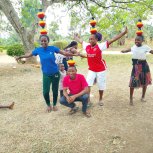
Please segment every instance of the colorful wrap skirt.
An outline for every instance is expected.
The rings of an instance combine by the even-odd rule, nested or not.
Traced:
[[[149,66],[146,60],[144,60],[132,59],[133,66],[131,74],[131,76],[130,80],[129,87],[133,88],[137,88],[149,85],[150,83],[151,85],[151,80],[152,82],[150,71]]]

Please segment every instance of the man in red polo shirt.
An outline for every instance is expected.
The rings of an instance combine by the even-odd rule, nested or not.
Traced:
[[[89,112],[87,112],[88,96],[89,98],[88,91],[88,85],[85,78],[82,74],[77,74],[77,70],[75,66],[69,66],[68,69],[68,74],[65,78],[64,76],[63,85],[63,97],[61,97],[60,102],[61,104],[71,108],[70,114],[71,114],[75,113],[78,109],[78,108],[74,102],[79,101],[83,102],[82,103],[82,110],[83,114],[87,117],[89,117],[91,116]]]

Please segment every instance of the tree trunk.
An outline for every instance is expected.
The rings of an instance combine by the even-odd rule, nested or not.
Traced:
[[[22,25],[19,18],[17,13],[14,8],[13,5],[12,5],[10,0],[0,0],[0,9],[5,15],[17,33],[21,39],[22,42],[25,50],[25,53],[30,52],[34,49],[34,35],[35,31],[34,29],[30,30],[29,30],[22,26]],[[30,59],[26,60],[33,63],[37,63],[36,58],[32,58]]]
[[[17,33],[21,39],[22,42],[25,49],[25,53],[31,52],[34,48],[34,36],[36,28],[35,29],[35,25],[34,23],[33,27],[29,27],[33,30],[28,30],[28,29],[24,27],[20,21],[19,17],[12,4],[10,0],[0,0],[0,9],[5,15]],[[42,0],[43,11],[45,12],[48,7],[49,6],[53,4],[54,3],[61,3],[65,1],[66,0],[49,0],[51,1],[46,0]],[[31,58],[27,61],[34,63],[37,63],[36,58]],[[76,0],[68,0],[71,1],[78,1]]]

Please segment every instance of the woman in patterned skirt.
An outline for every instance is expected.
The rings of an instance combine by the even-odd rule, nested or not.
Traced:
[[[146,90],[148,85],[151,84],[151,76],[149,66],[146,60],[146,53],[150,53],[153,54],[153,51],[149,46],[145,45],[142,44],[144,39],[143,36],[136,36],[135,41],[135,45],[129,49],[120,51],[123,53],[132,52],[132,62],[133,66],[131,74],[130,83],[129,82],[130,92],[130,105],[133,105],[133,97],[134,89],[137,88],[142,87],[142,94],[141,101],[144,102],[145,100],[145,96]]]

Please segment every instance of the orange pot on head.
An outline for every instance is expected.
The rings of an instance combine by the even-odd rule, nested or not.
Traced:
[[[142,30],[139,30],[135,33],[139,36],[141,36],[143,32]]]
[[[40,31],[41,35],[46,35],[47,34],[47,30],[45,29],[43,29]]]
[[[91,34],[93,34],[97,33],[97,29],[95,28],[91,28],[90,31]]]
[[[140,28],[144,25],[143,24],[142,22],[138,22],[137,25],[138,28]]]
[[[90,20],[90,24],[93,28],[96,24],[96,20]]]
[[[45,17],[45,13],[44,12],[40,12],[37,14],[38,18],[43,19]]]
[[[39,21],[39,25],[43,28],[45,27],[46,23],[45,21]]]
[[[75,65],[75,61],[73,60],[68,60],[67,62],[69,66],[74,66]]]

